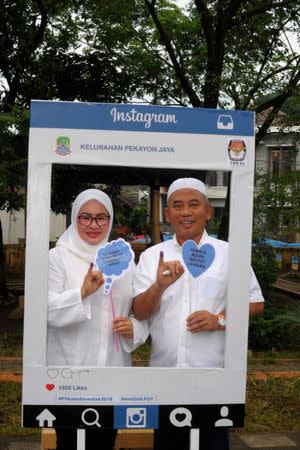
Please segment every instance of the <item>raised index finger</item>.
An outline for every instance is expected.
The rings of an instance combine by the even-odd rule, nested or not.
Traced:
[[[159,260],[159,266],[162,266],[164,263],[164,252],[162,251],[160,251]]]

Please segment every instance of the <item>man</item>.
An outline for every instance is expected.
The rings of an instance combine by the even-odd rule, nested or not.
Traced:
[[[151,247],[142,254],[136,270],[133,309],[136,318],[140,320],[148,320],[150,334],[152,339],[150,366],[191,367],[224,367],[224,332],[226,325],[226,302],[228,278],[228,243],[208,236],[205,227],[212,214],[212,208],[209,204],[205,186],[201,181],[193,178],[183,178],[173,182],[168,191],[168,205],[165,209],[165,217],[176,233],[173,239]],[[198,245],[209,244],[214,247],[215,257],[210,267],[200,276],[195,278],[184,268],[181,247],[186,240],[192,240]],[[155,449],[188,449],[188,438],[180,431],[172,434],[174,441],[170,442],[171,436],[160,431],[155,437]],[[249,312],[251,317],[262,312],[264,300],[253,270],[251,274]],[[208,442],[201,429],[201,448],[210,449],[218,448],[213,442],[217,433],[224,433],[224,430],[208,433]]]

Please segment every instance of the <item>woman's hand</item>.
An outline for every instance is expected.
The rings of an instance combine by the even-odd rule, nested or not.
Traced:
[[[119,316],[113,320],[113,325],[112,327],[113,331],[124,337],[131,338],[133,337],[133,326],[131,320],[126,317]]]
[[[95,292],[101,287],[104,282],[103,274],[99,271],[98,270],[94,271],[93,270],[93,265],[91,262],[87,273],[84,279],[81,289],[81,295],[82,299],[86,298],[86,297]]]

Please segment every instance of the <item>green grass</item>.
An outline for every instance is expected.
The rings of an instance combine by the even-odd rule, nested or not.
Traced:
[[[300,350],[287,351],[287,350],[274,351],[270,350],[271,351],[252,351],[250,355],[248,355],[248,361],[249,363],[258,362],[267,362],[268,364],[272,363],[276,363],[276,360],[285,360],[283,359],[292,360],[299,360],[300,358]]]
[[[26,428],[21,428],[21,384],[17,383],[9,382],[2,382],[0,385],[0,436],[21,435],[36,435],[40,433],[40,429]]]
[[[21,357],[22,355],[22,342],[23,338],[22,336],[22,332],[20,329],[20,331],[12,333],[0,333],[0,357],[10,356]]]
[[[132,362],[133,366],[145,365],[148,366],[149,358],[150,358],[151,344],[150,338],[148,338],[146,342],[142,345],[132,352]]]
[[[300,432],[300,378],[282,379],[276,379],[271,377],[264,381],[252,380],[248,382],[247,389],[246,412],[247,414],[245,424],[244,432]]]

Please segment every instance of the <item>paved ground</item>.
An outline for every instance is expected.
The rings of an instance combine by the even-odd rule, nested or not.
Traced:
[[[285,434],[277,433],[253,434],[239,434],[235,432],[231,433],[230,446],[230,450],[247,450],[251,449],[270,450],[300,450],[300,433],[283,433]],[[0,438],[0,450],[40,450],[40,438],[35,436],[36,437],[4,437]]]

